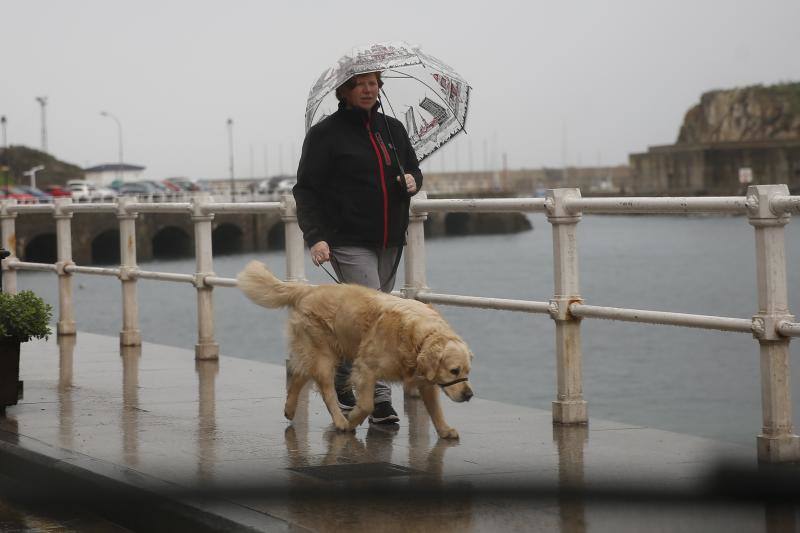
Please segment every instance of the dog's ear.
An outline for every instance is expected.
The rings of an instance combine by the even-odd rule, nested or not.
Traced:
[[[422,375],[428,382],[435,382],[437,372],[443,355],[443,343],[439,342],[424,342],[417,358],[417,374]]]

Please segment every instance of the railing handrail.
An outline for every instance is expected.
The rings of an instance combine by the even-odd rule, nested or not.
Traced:
[[[558,380],[558,399],[552,403],[555,423],[584,423],[589,419],[583,398],[579,326],[582,319],[589,318],[749,333],[760,342],[762,359],[762,387],[765,391],[763,435],[759,435],[759,458],[768,461],[800,460],[800,438],[792,433],[790,391],[783,375],[788,367],[788,345],[790,338],[800,336],[800,325],[788,311],[783,230],[793,212],[800,212],[800,196],[789,195],[786,185],[751,186],[746,196],[716,197],[628,197],[582,198],[579,189],[552,189],[545,198],[428,199],[423,190],[410,204],[404,288],[398,294],[428,303],[549,315],[555,321]],[[117,276],[123,284],[123,344],[140,344],[135,284],[138,279],[192,284],[198,292],[198,358],[217,358],[219,349],[213,338],[213,287],[236,287],[235,278],[219,277],[213,271],[211,248],[211,221],[216,213],[280,213],[286,229],[286,279],[304,281],[304,248],[293,197],[286,195],[278,202],[215,202],[206,193],[191,198],[191,202],[141,202],[134,198],[122,198],[110,203],[77,203],[60,199],[51,204],[19,204],[13,201],[0,201],[3,243],[13,254],[3,261],[3,281],[8,290],[16,291],[16,270],[55,272],[59,277],[59,334],[74,333],[70,279],[73,274]],[[577,235],[575,227],[585,213],[652,214],[681,214],[704,213],[746,214],[756,233],[759,312],[750,319],[589,305],[580,297],[577,272]],[[545,213],[553,229],[555,286],[554,296],[545,301],[537,301],[437,293],[426,286],[423,221],[433,212],[500,212]],[[195,226],[196,252],[196,273],[190,274],[142,270],[136,265],[135,220],[137,213],[182,213],[191,217]],[[80,266],[72,262],[70,219],[73,213],[114,213],[120,220],[121,265],[111,268]],[[16,216],[37,213],[53,214],[56,221],[58,261],[53,264],[20,261],[14,254]]]

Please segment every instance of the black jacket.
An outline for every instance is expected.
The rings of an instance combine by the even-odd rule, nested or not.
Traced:
[[[298,222],[309,247],[322,240],[332,245],[351,245],[375,247],[397,246],[404,244],[407,222],[408,196],[403,183],[396,182],[400,172],[390,138],[397,144],[396,151],[405,172],[414,175],[418,191],[422,184],[422,176],[417,159],[405,129],[400,121],[377,112],[377,106],[369,113],[359,109],[346,109],[341,103],[338,111],[313,126],[305,137],[295,186],[293,190],[297,205]],[[386,119],[391,129],[391,136],[387,132]]]

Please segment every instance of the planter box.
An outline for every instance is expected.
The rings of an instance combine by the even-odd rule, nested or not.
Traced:
[[[4,338],[0,338],[0,412],[8,405],[15,405],[22,394],[22,383],[19,378],[20,343],[14,340]]]

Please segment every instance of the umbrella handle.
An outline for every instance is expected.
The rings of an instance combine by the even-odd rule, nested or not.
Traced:
[[[384,117],[384,120],[389,138],[390,144],[394,153],[400,172],[398,184],[406,198],[410,199],[412,195],[408,190],[405,184],[405,170],[400,160],[399,155],[397,152],[396,144],[393,139],[393,137],[383,105],[381,98],[378,98],[379,106]],[[381,88],[380,92],[385,96],[387,95]]]

